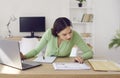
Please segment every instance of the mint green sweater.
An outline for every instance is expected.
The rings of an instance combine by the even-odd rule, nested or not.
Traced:
[[[41,51],[45,46],[46,48],[45,56],[54,56],[52,55],[59,57],[68,57],[70,55],[72,47],[75,45],[77,45],[83,53],[82,53],[81,57],[84,59],[87,59],[92,58],[93,54],[92,49],[88,47],[86,43],[85,43],[81,37],[77,32],[73,30],[72,34],[74,35],[72,36],[71,40],[67,41],[69,40],[62,41],[62,42],[58,48],[57,37],[53,36],[51,30],[52,29],[48,29],[44,34],[40,40],[39,43],[36,47],[36,48],[32,50],[25,55],[27,57],[25,58],[30,58],[36,56],[38,53],[39,55],[40,50]]]

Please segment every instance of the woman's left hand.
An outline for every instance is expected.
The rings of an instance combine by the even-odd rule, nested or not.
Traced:
[[[74,58],[74,61],[79,63],[83,63],[84,61],[82,57],[78,56]]]

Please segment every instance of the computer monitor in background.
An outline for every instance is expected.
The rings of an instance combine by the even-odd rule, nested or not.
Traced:
[[[39,37],[34,35],[34,32],[45,32],[45,17],[20,17],[19,20],[20,28],[20,32],[31,32],[31,36],[25,36],[28,38],[38,37],[39,39]]]

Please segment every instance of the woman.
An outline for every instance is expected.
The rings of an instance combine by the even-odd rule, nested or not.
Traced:
[[[75,57],[75,59],[74,60],[80,63],[81,63],[85,62],[83,61],[90,58],[92,58],[93,54],[93,53],[90,47],[88,47],[86,43],[85,43],[81,37],[76,31],[72,30],[72,26],[70,20],[64,17],[59,17],[61,18],[57,18],[55,21],[52,29],[48,29],[44,34],[39,42],[39,44],[40,45],[36,46],[36,48],[26,54],[27,55],[22,56],[22,58],[30,58],[36,56],[45,46],[46,48],[45,56],[49,56],[64,57],[68,57],[70,55],[72,47],[75,45],[76,45],[82,50],[83,54],[80,56]]]

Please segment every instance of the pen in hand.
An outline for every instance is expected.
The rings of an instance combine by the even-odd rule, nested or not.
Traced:
[[[43,56],[43,61],[45,58],[45,56]]]

